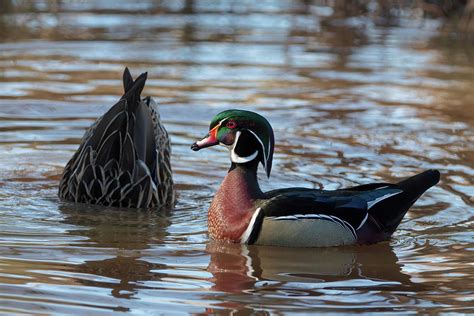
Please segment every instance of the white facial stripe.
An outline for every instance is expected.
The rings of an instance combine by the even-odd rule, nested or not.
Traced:
[[[224,121],[228,119],[229,118],[226,118],[222,119],[220,122],[219,120],[218,126],[221,126]]]
[[[230,145],[231,152],[232,150],[233,152],[237,144],[240,137],[241,133],[242,132],[238,131],[237,130],[234,142]]]
[[[253,154],[246,157],[241,157],[236,154],[235,153],[232,149],[231,151],[231,161],[235,163],[244,163],[249,162],[253,160],[257,157],[258,153],[258,151],[254,152]]]
[[[267,161],[267,153],[263,144],[263,143],[259,137],[252,131],[248,129],[245,129],[248,131],[253,134],[260,144],[261,144],[264,157],[264,167],[266,171]]]
[[[229,145],[231,161],[235,163],[244,163],[249,162],[256,158],[258,154],[258,151],[256,151],[252,154],[246,157],[242,157],[236,154],[235,152],[235,148],[239,139],[241,132],[239,131],[236,132],[236,137],[234,142],[230,147]]]

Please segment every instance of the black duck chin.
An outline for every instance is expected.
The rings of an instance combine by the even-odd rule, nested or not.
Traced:
[[[141,99],[140,95],[144,87],[147,76],[144,72],[134,81],[127,67],[124,72],[123,79],[125,93],[117,103],[88,129],[83,137],[79,148],[65,167],[59,187],[59,197],[65,200],[80,203],[98,204],[108,206],[135,208],[146,208],[170,206],[174,204],[174,196],[172,174],[170,163],[170,142],[167,131],[161,124],[156,103],[149,97]]]

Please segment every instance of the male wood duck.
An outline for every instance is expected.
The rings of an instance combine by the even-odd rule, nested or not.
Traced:
[[[134,81],[127,67],[123,75],[124,94],[118,102],[86,131],[79,148],[65,167],[59,186],[59,197],[65,200],[81,203],[100,204],[98,205],[134,208],[145,208],[169,206],[173,205],[175,199],[170,161],[170,141],[166,130],[160,121],[157,104],[149,97],[141,99],[140,95],[144,87],[147,77],[147,73],[142,74]]]
[[[439,171],[429,170],[395,184],[383,183],[373,183],[345,189],[330,191],[305,188],[285,188],[262,193],[257,180],[257,168],[261,162],[269,178],[270,174],[274,147],[274,137],[272,127],[265,118],[254,112],[231,109],[218,114],[212,119],[208,136],[190,146],[195,151],[219,144],[228,148],[230,152],[231,166],[219,189],[215,195],[208,212],[208,226],[210,237],[214,239],[240,243],[280,246],[307,247],[320,247],[375,243],[389,238],[395,230],[410,207],[425,191],[439,181]]]

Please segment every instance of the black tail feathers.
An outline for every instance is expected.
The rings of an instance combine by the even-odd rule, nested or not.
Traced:
[[[132,77],[130,72],[128,68],[129,67],[126,67],[123,74],[123,80],[124,92],[126,93],[132,86],[134,82],[133,77]]]
[[[393,196],[379,203],[369,210],[369,214],[378,224],[385,235],[390,236],[396,229],[402,220],[407,211],[426,190],[438,183],[440,178],[440,174],[438,170],[428,170],[419,174],[403,180],[396,184],[403,192]]]
[[[433,170],[428,170],[419,174],[406,179],[401,181],[397,184],[404,192],[407,196],[407,198],[412,200],[414,204],[414,202],[427,190],[438,183],[440,179],[440,174],[438,170],[431,169]]]
[[[143,109],[144,105],[140,103],[141,99],[141,93],[144,87],[147,77],[147,73],[143,73],[134,80],[130,73],[129,69],[125,68],[123,75],[123,82],[125,93],[118,102],[103,115],[86,144],[88,146],[92,146],[93,149],[102,153],[101,157],[106,161],[111,159],[111,157],[120,156],[114,152],[120,148],[119,143],[124,143],[127,131],[131,135],[137,134],[136,129],[140,129],[139,136],[135,137],[142,137],[143,134],[153,134],[153,127],[151,118],[147,108]],[[141,118],[138,123],[136,121],[137,117]],[[108,146],[102,146],[105,142]]]
[[[147,72],[143,73],[134,80],[127,66],[124,71],[123,76],[124,94],[121,99],[126,99],[129,106],[134,105],[141,100],[141,94],[144,88],[147,78]]]
[[[156,153],[155,132],[152,114],[147,106],[141,100],[140,95],[144,87],[147,77],[147,72],[143,73],[134,80],[130,73],[128,67],[126,67],[123,76],[123,81],[125,93],[122,99],[127,99],[128,112],[133,114],[134,119],[129,122],[129,133],[133,139],[134,149],[138,159],[142,160],[149,168],[153,172],[156,170]]]

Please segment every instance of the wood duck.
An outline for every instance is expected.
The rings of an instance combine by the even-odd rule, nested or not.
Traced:
[[[272,127],[265,118],[254,112],[232,109],[217,114],[212,120],[208,136],[190,146],[195,151],[219,144],[228,148],[230,153],[231,166],[220,187],[215,195],[208,212],[208,228],[210,237],[217,240],[224,240],[232,242],[263,245],[305,247],[321,247],[375,243],[389,238],[395,230],[412,204],[429,188],[437,183],[440,175],[437,170],[429,170],[394,184],[384,183],[372,183],[345,189],[330,191],[305,188],[286,188],[262,193],[257,180],[257,169],[260,162],[263,166],[267,176],[270,176],[274,146],[274,137]]]
[[[105,206],[110,206],[134,208],[142,208],[161,207],[174,204],[175,199],[170,161],[171,148],[168,134],[160,120],[157,104],[149,97],[141,99],[140,95],[145,85],[147,73],[142,74],[134,81],[127,67],[123,75],[124,94],[118,102],[102,116],[97,119],[85,133],[81,141],[79,148],[65,167],[59,186],[59,197],[65,200],[81,203],[97,204]]]

